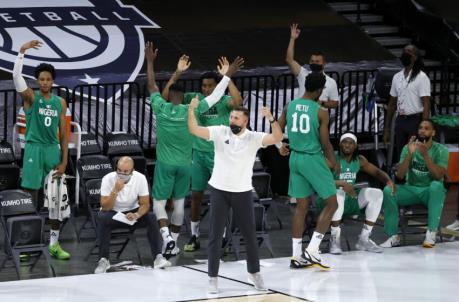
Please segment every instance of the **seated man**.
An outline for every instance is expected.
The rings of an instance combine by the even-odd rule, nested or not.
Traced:
[[[334,174],[337,191],[337,196],[338,208],[333,215],[331,225],[330,254],[341,254],[340,235],[341,231],[340,226],[343,215],[360,215],[363,209],[365,209],[365,221],[358,241],[356,245],[356,249],[365,251],[378,253],[382,252],[382,248],[375,244],[370,238],[371,231],[379,215],[383,201],[383,193],[381,189],[368,187],[360,190],[354,188],[358,172],[362,171],[384,183],[390,188],[391,195],[395,190],[395,185],[387,174],[372,164],[363,156],[358,154],[357,137],[351,133],[344,133],[340,139],[339,150],[336,154],[337,161],[340,163],[340,171],[339,175]],[[316,202],[319,208],[324,208],[324,201],[320,199]]]
[[[442,181],[446,174],[449,156],[447,147],[439,143],[433,141],[435,131],[433,123],[429,120],[424,120],[419,124],[417,137],[412,137],[407,145],[405,145],[402,151],[399,165],[397,169],[396,175],[398,179],[406,179],[406,184],[398,185],[396,194],[392,196],[390,187],[384,188],[384,200],[383,204],[384,214],[384,231],[389,237],[381,246],[387,248],[400,245],[400,239],[398,235],[398,224],[399,206],[405,206],[419,204],[424,205],[428,210],[428,226],[425,239],[422,247],[431,248],[435,245],[436,234],[439,224],[445,199],[446,191]]]
[[[146,227],[148,239],[150,244],[152,255],[154,259],[154,268],[162,268],[172,265],[161,255],[161,239],[156,219],[153,213],[149,211],[150,207],[148,184],[145,176],[134,170],[134,162],[132,158],[125,156],[118,160],[116,172],[111,172],[103,177],[100,191],[101,199],[101,209],[98,215],[97,233],[99,237],[100,244],[99,249],[99,261],[94,273],[105,273],[110,268],[109,257],[109,251],[111,232],[112,228],[118,228],[129,227],[128,224],[112,219],[117,212],[121,212],[125,214],[127,219],[131,221],[136,221],[132,227]]]

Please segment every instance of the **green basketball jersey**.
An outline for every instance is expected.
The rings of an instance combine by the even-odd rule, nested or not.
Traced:
[[[287,115],[286,117],[287,121],[287,127],[289,142],[289,148],[294,151],[304,153],[314,154],[322,151],[320,140],[319,129],[320,124],[319,122],[318,113],[320,109],[320,105],[316,102],[311,100],[298,98],[292,101],[288,104]]]
[[[46,100],[38,91],[30,108],[25,110],[27,127],[26,128],[25,141],[27,142],[38,143],[46,145],[54,145],[59,143],[58,133],[60,117],[62,110],[61,102],[59,97],[53,94],[51,94],[50,100]]]
[[[160,92],[151,94],[151,106],[156,116],[156,131],[157,147],[156,151],[158,160],[171,165],[186,165],[191,163],[192,157],[192,150],[193,136],[188,129],[188,109],[189,105],[185,105],[181,104],[177,105],[167,102],[162,98]],[[204,100],[201,101],[197,110],[201,112],[208,110],[208,103]]]
[[[211,126],[224,125],[229,126],[229,119],[231,110],[230,103],[231,97],[226,95],[225,95],[213,106],[208,110],[200,114],[197,118],[198,124],[205,127]],[[212,141],[208,141],[195,136],[193,145],[193,149],[206,152],[214,152],[214,145]],[[190,93],[186,93],[184,97],[184,104],[189,104],[194,97],[197,96],[201,102],[206,97],[201,93],[196,93],[192,92]]]
[[[435,180],[430,173],[426,165],[423,157],[417,149],[416,149],[412,157],[406,176],[406,180],[409,185],[422,187],[429,186],[431,182]],[[448,148],[444,145],[441,144],[434,141],[431,147],[428,151],[429,156],[435,164],[447,169],[448,165],[449,153]],[[402,150],[400,158],[400,163],[402,163],[405,158],[408,154],[408,149],[406,144]]]
[[[335,180],[342,180],[353,185],[355,184],[357,175],[360,169],[360,160],[358,156],[355,160],[351,160],[349,163],[338,153],[340,152],[335,152],[335,155],[340,164],[340,174],[338,175],[334,174]]]

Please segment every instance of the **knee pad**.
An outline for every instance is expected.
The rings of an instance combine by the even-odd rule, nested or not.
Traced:
[[[183,224],[184,212],[184,198],[180,198],[182,199],[174,199],[173,201],[174,205],[174,209],[171,218],[171,224],[173,225],[180,226]]]
[[[165,209],[166,204],[166,200],[154,200],[153,203],[153,210],[156,216],[157,220],[164,219],[168,219],[167,213]]]
[[[346,196],[344,191],[338,188],[336,196],[337,198],[337,208],[334,214],[333,213],[332,221],[337,221],[341,220],[343,215],[344,209],[345,196]]]

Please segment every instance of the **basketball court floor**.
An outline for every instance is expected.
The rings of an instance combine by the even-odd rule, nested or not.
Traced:
[[[356,251],[347,252],[339,256],[324,254],[323,257],[332,268],[328,271],[322,271],[317,268],[294,270],[288,268],[289,258],[265,259],[261,261],[261,271],[269,291],[265,293],[256,291],[248,284],[246,270],[244,261],[221,263],[219,283],[220,295],[207,295],[207,263],[171,267],[165,270],[142,269],[134,271],[116,272],[98,275],[85,275],[6,282],[0,282],[0,293],[1,301],[64,301],[68,302],[81,301],[203,301],[335,301],[457,301],[459,268],[459,242],[438,243],[435,249],[425,249],[419,246],[408,246],[385,250],[383,254],[374,254]]]

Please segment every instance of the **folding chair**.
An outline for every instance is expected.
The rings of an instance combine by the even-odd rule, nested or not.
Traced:
[[[264,244],[265,244],[271,256],[274,257],[274,255],[269,235],[266,229],[266,214],[264,205],[255,202],[253,203],[254,209],[255,222],[256,230],[256,236],[259,248]],[[232,211],[231,218],[230,228],[231,232],[229,240],[229,244],[231,248],[234,253],[236,260],[239,260],[241,251],[242,251],[241,247],[244,243],[243,237],[235,221],[234,211]]]
[[[20,279],[20,269],[21,265],[20,258],[20,253],[27,253],[36,259],[31,263],[27,263],[26,266],[30,266],[30,270],[32,271],[39,259],[41,255],[43,255],[54,277],[56,276],[54,269],[52,265],[47,246],[44,240],[44,218],[39,215],[36,211],[36,207],[33,202],[30,193],[20,190],[5,190],[0,193],[0,218],[5,236],[5,252],[7,256],[0,268],[4,268],[7,261],[12,259],[18,279]]]
[[[1,141],[0,144],[0,191],[4,190],[13,189],[18,189],[19,187],[20,171],[20,167],[15,164],[15,158],[12,146],[6,141]]]
[[[258,172],[254,172],[252,178],[252,184],[259,197],[259,202],[268,210],[270,207],[273,211],[276,219],[279,225],[280,229],[282,229],[282,223],[277,205],[277,204],[272,197],[273,195],[271,191],[271,177],[269,173],[262,171]]]

